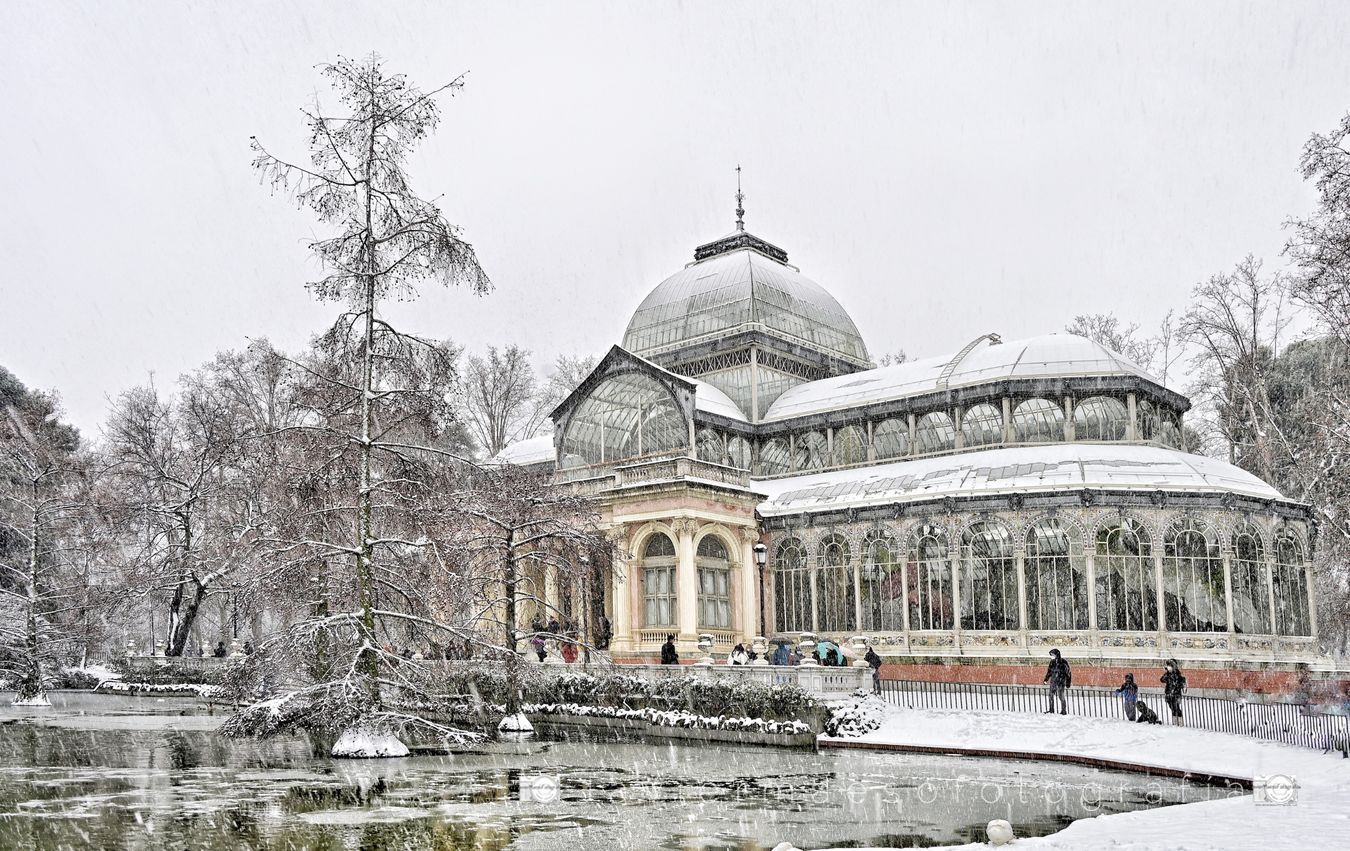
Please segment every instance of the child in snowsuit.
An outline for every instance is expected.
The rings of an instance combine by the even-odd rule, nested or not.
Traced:
[[[1138,697],[1138,689],[1132,673],[1126,673],[1123,685],[1113,692],[1123,699],[1126,718],[1133,723],[1136,719],[1136,705]]]

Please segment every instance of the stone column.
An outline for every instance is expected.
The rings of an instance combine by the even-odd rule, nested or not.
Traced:
[[[1315,588],[1315,579],[1314,570],[1310,560],[1303,565],[1303,573],[1305,580],[1309,618],[1309,632],[1315,638],[1318,634],[1318,627]]]
[[[1064,424],[1064,439],[1068,442],[1073,442],[1075,438],[1072,397],[1066,395],[1063,399],[1063,406],[1065,419]]]
[[[1275,546],[1267,547],[1265,564],[1266,580],[1269,602],[1269,613],[1270,635],[1279,635],[1279,626],[1276,619],[1276,610],[1273,581],[1275,558]]]
[[[1087,582],[1087,595],[1089,623],[1089,637],[1090,645],[1096,647],[1099,643],[1095,564],[1095,547],[1087,550],[1085,557]]]
[[[1003,420],[1003,444],[1009,444],[1013,442],[1014,435],[1012,421],[1012,405],[1010,397],[1002,397],[1001,404]]]
[[[1224,581],[1225,607],[1227,622],[1228,641],[1230,650],[1237,647],[1234,617],[1232,582],[1232,552],[1231,547],[1225,544],[1220,550]]]
[[[759,539],[758,530],[752,527],[739,528],[740,558],[739,606],[741,627],[740,634],[747,641],[760,634],[759,613],[759,569],[755,563],[753,546]]]
[[[1153,547],[1154,558],[1156,605],[1158,614],[1159,650],[1166,652],[1164,642],[1168,629],[1165,602],[1162,547],[1156,541]]]
[[[634,645],[633,624],[633,615],[631,603],[632,585],[634,573],[626,559],[616,557],[612,563],[611,578],[612,617],[614,633],[612,644],[613,649],[621,651],[632,650]],[[627,552],[632,544],[632,537],[625,532],[622,543],[622,551]]]
[[[1126,440],[1132,442],[1137,440],[1137,427],[1136,423],[1137,413],[1137,402],[1135,393],[1131,393],[1127,395],[1127,429]]]
[[[960,547],[959,538],[948,541],[948,560],[951,578],[953,625],[953,646],[959,654],[961,646],[962,600]]]
[[[1021,542],[1017,542],[1015,550],[1015,557],[1018,587],[1019,631],[1022,637],[1022,643],[1025,648],[1028,644],[1028,602],[1025,559],[1025,545]]]
[[[694,535],[697,525],[693,519],[678,519],[671,525],[676,534],[676,549],[677,559],[676,572],[678,641],[681,651],[692,651],[697,640],[697,579],[694,543]]]

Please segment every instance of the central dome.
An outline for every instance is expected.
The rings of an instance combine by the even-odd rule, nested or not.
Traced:
[[[646,357],[738,331],[757,331],[862,366],[869,365],[866,347],[853,321],[832,295],[787,263],[786,252],[748,233],[740,232],[697,248],[695,261],[662,282],[643,300],[630,321],[623,339],[623,348]]]

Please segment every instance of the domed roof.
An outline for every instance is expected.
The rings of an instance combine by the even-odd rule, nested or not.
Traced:
[[[808,383],[787,390],[772,404],[764,419],[769,422],[833,410],[850,408],[934,392],[939,389],[973,385],[1002,379],[1074,376],[1137,376],[1162,387],[1162,382],[1120,354],[1095,341],[1072,334],[1051,334],[1021,340],[996,342],[987,334],[956,354],[923,359]]]
[[[863,366],[869,362],[866,347],[853,321],[830,293],[786,263],[787,253],[743,231],[700,247],[693,263],[663,281],[642,301],[629,324],[622,343],[624,349],[645,356],[683,346],[692,342],[741,330],[756,330]]]

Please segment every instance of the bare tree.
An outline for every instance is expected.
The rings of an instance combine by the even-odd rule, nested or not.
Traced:
[[[529,360],[530,352],[512,344],[501,350],[494,346],[488,347],[486,356],[469,356],[463,380],[465,410],[472,433],[485,457],[492,458],[511,443],[532,437],[538,432],[544,421],[537,404],[537,380]]]
[[[348,308],[317,343],[314,357],[293,361],[308,377],[306,423],[284,430],[302,464],[291,473],[298,503],[280,519],[269,539],[272,581],[296,578],[296,571],[310,571],[328,601],[309,617],[264,645],[253,670],[293,681],[304,670],[320,675],[274,702],[254,705],[233,717],[224,729],[233,734],[269,733],[296,727],[386,732],[415,726],[451,736],[458,732],[430,722],[409,707],[429,688],[429,679],[395,654],[391,639],[412,629],[456,632],[419,604],[419,576],[438,567],[422,511],[432,494],[428,485],[436,465],[456,460],[440,443],[445,424],[455,419],[445,388],[454,384],[452,347],[400,332],[378,314],[386,298],[414,299],[417,284],[428,279],[485,293],[491,286],[473,251],[435,205],[413,193],[404,164],[410,150],[439,124],[436,95],[461,89],[463,78],[424,94],[401,75],[387,74],[375,55],[360,61],[342,59],[321,69],[343,104],[341,116],[317,107],[308,111],[311,162],[304,166],[274,156],[255,140],[255,166],[275,189],[286,191],[340,232],[311,246],[329,274],[310,288],[322,300],[342,302]],[[341,564],[350,565],[349,580],[343,582]]]
[[[1123,324],[1117,316],[1108,313],[1078,314],[1065,328],[1066,332],[1087,338],[1123,355],[1141,367],[1149,368],[1154,359],[1158,345],[1155,341],[1142,336],[1138,323]]]
[[[1230,273],[1217,274],[1195,288],[1190,306],[1179,323],[1179,337],[1194,347],[1193,364],[1198,382],[1198,395],[1209,408],[1211,417],[1229,447],[1230,463],[1243,463],[1267,481],[1276,481],[1276,453],[1289,451],[1274,415],[1267,382],[1268,367],[1279,352],[1280,337],[1287,324],[1287,281],[1281,274],[1263,275],[1261,262],[1249,255]]]
[[[1350,112],[1330,133],[1313,134],[1305,145],[1300,162],[1302,177],[1314,182],[1319,196],[1317,209],[1307,217],[1289,222],[1293,234],[1285,249],[1299,268],[1293,280],[1293,295],[1317,313],[1329,333],[1336,335],[1343,345],[1350,346]]]

